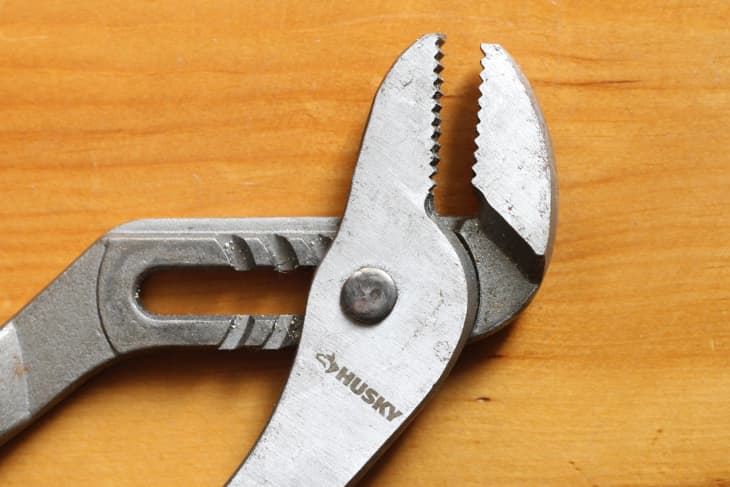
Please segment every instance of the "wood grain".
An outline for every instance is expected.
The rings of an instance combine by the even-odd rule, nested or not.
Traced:
[[[206,216],[339,215],[343,209],[361,134],[377,84],[400,50],[422,33],[439,30],[449,34],[444,62],[443,155],[436,200],[442,213],[473,213],[475,205],[468,181],[472,159],[480,41],[499,42],[513,54],[533,83],[552,133],[560,180],[560,221],[555,254],[544,288],[528,311],[505,333],[468,348],[445,387],[367,478],[363,485],[730,486],[730,131],[730,7],[726,1],[651,1],[399,2],[85,1],[5,1],[0,4],[0,320],[8,319],[103,232],[124,221],[145,217]],[[292,354],[190,352],[145,355],[112,367],[0,451],[0,486],[190,486],[223,484],[256,439],[285,380]],[[220,311],[248,311],[252,305],[280,312],[301,305],[307,278],[268,298],[252,281],[199,277],[160,278],[148,288],[151,305],[167,309],[185,305]]]

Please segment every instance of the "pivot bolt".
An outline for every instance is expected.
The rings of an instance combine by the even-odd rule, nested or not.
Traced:
[[[393,280],[390,275],[381,269],[370,267],[364,267],[354,272],[343,285],[341,292],[341,306],[345,314],[352,319],[363,324],[377,324],[389,315],[397,300],[397,289]]]

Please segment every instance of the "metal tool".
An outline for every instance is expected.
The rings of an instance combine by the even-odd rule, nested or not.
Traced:
[[[362,144],[344,218],[203,219],[143,220],[120,226],[100,239],[0,330],[0,443],[17,433],[100,368],[131,352],[159,347],[205,346],[228,350],[245,347],[276,349],[299,344],[289,379],[269,423],[229,485],[345,485],[356,481],[408,424],[447,375],[465,343],[488,335],[509,323],[530,301],[541,283],[549,261],[556,225],[557,193],[553,154],[543,117],[526,79],[507,53],[499,46],[484,43],[473,185],[480,199],[479,218],[437,217],[433,208],[432,177],[438,158],[441,34],[422,36],[397,59],[377,92]],[[231,267],[239,272],[265,266],[281,273],[300,267],[317,267],[304,316],[158,316],[146,311],[140,302],[139,289],[146,275],[159,268],[190,267]]]

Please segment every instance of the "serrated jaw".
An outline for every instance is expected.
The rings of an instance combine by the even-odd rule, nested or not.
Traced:
[[[441,85],[443,81],[440,75],[443,68],[440,61],[443,56],[441,48],[445,38],[442,34],[430,34],[420,38],[401,54],[384,79],[376,95],[362,144],[353,180],[353,185],[348,204],[348,211],[358,204],[366,204],[371,211],[374,201],[381,196],[389,200],[394,193],[405,192],[409,200],[431,213],[432,190],[435,186],[432,177],[436,172],[436,166],[439,160],[440,112]]]
[[[479,104],[473,184],[480,196],[482,205],[487,205],[499,215],[530,248],[536,256],[549,256],[555,226],[557,198],[554,159],[550,138],[538,103],[528,82],[512,58],[501,46],[494,44],[482,44],[481,48],[483,52]]]

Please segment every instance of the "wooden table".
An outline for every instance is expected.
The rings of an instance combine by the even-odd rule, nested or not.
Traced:
[[[366,479],[364,485],[730,486],[730,103],[730,8],[727,2],[534,1],[530,2],[242,2],[18,1],[0,1],[0,321],[7,320],[102,233],[121,222],[146,217],[341,215],[364,124],[377,85],[399,52],[420,34],[440,30],[449,34],[444,62],[443,154],[436,201],[442,214],[472,213],[476,206],[468,182],[472,157],[481,41],[499,42],[514,55],[534,85],[553,136],[560,181],[560,221],[555,253],[544,287],[531,307],[508,331],[467,349],[444,388]],[[233,472],[263,427],[287,374],[293,352],[264,353],[199,351],[144,354],[104,372],[0,451],[1,486],[137,485],[176,486],[221,485]],[[147,306],[159,312],[278,312],[303,310],[309,274],[234,276],[231,273],[158,275],[144,288]]]

